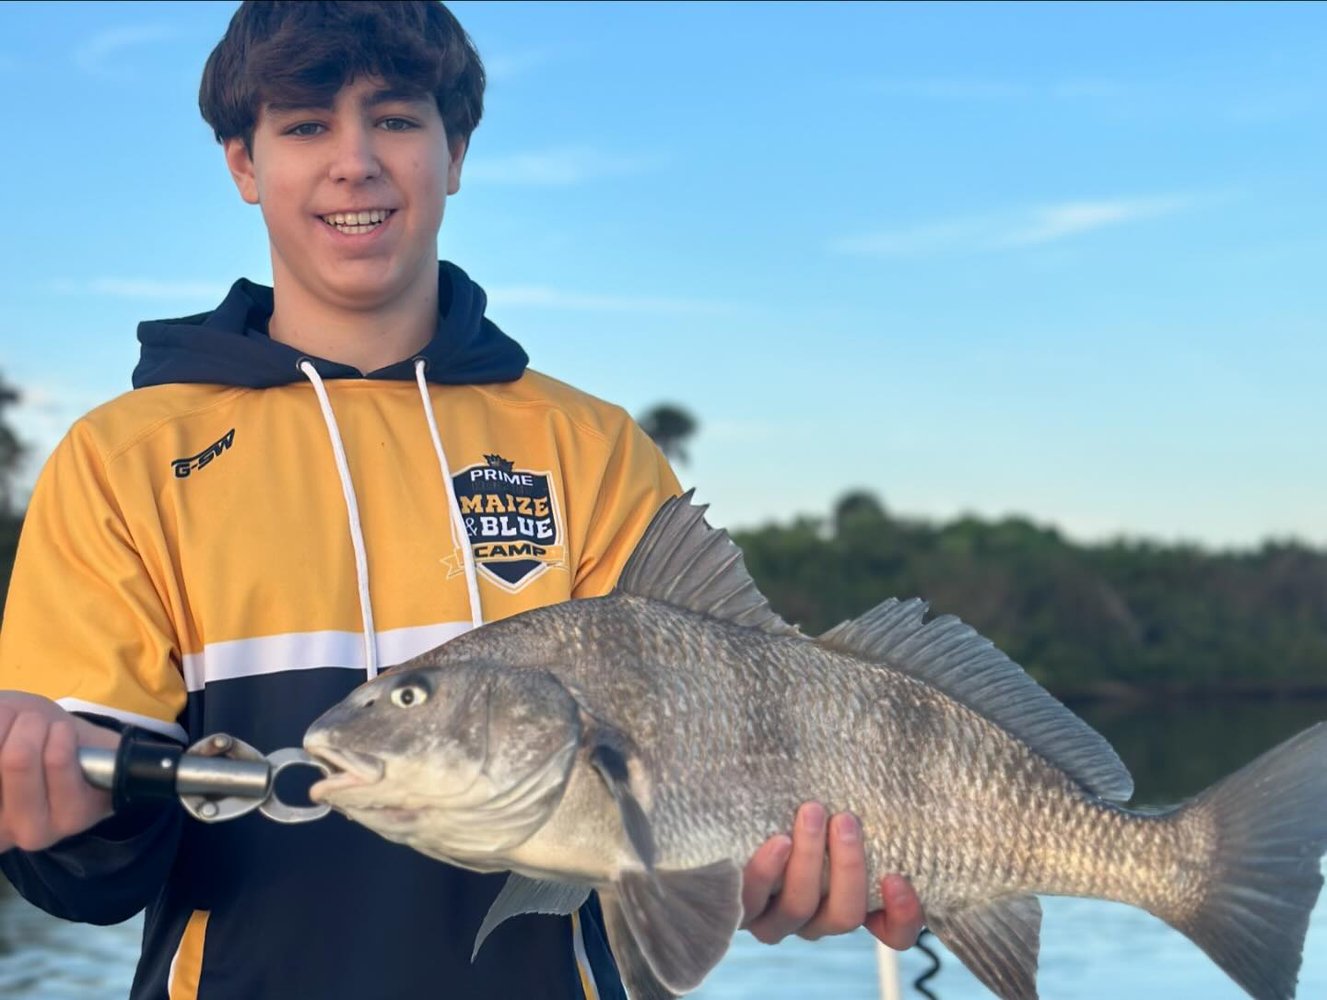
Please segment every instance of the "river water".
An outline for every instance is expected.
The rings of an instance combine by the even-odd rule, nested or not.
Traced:
[[[1123,996],[1188,1000],[1241,1000],[1246,997],[1194,945],[1150,915],[1123,905],[1088,900],[1045,898],[1039,983],[1044,1000],[1116,1000]],[[1245,701],[1125,709],[1117,706],[1083,706],[1078,710],[1110,739],[1134,773],[1138,788],[1136,802],[1160,804],[1186,797],[1302,728],[1327,718],[1327,701]],[[139,920],[104,929],[55,921],[11,894],[0,894],[0,998],[7,1000],[110,1000],[126,996],[138,942]],[[793,939],[769,948],[740,933],[727,957],[693,996],[705,1000],[878,997],[874,941],[864,932],[812,943]],[[1327,900],[1320,900],[1309,929],[1298,995],[1303,1000],[1327,999]],[[929,940],[941,956],[941,972],[926,984],[938,1000],[989,1000],[991,995],[940,946]],[[899,957],[907,999],[924,996],[905,985],[932,965],[916,948]]]

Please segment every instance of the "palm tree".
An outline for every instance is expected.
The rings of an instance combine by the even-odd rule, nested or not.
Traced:
[[[698,423],[690,413],[676,404],[660,403],[648,410],[638,418],[639,425],[655,442],[670,462],[674,461],[686,464],[688,460],[685,445],[698,429]]]
[[[19,401],[22,395],[17,388],[11,385],[0,374],[0,515],[7,515],[13,512],[16,489],[15,484],[27,450],[5,418],[5,409]]]

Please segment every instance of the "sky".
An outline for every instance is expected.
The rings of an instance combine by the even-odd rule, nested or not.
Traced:
[[[534,367],[639,413],[664,400],[692,410],[701,426],[679,475],[729,528],[827,513],[846,490],[868,489],[904,518],[1026,517],[1085,542],[1122,537],[1246,550],[1268,539],[1327,543],[1327,4],[748,4],[453,4],[490,71],[486,105],[439,248],[489,291],[491,318],[525,345]],[[196,104],[198,77],[234,3],[0,3],[0,107],[8,228],[0,249],[0,374],[26,392],[13,420],[32,448],[32,475],[74,418],[129,388],[137,320],[206,311],[238,276],[271,280],[266,239],[257,210],[241,204]]]

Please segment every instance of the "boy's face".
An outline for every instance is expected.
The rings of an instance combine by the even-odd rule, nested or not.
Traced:
[[[263,106],[254,130],[251,155],[239,138],[225,142],[226,161],[244,201],[261,206],[271,245],[274,276],[278,289],[286,288],[335,307],[357,311],[374,310],[436,279],[437,239],[447,196],[458,191],[465,142],[449,143],[434,98],[389,92],[378,79],[356,79],[339,90],[330,108]]]

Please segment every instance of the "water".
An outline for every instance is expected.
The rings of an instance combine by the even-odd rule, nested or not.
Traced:
[[[1039,984],[1043,1000],[1118,1000],[1122,997],[1161,998],[1168,1000],[1248,1000],[1248,996],[1185,938],[1149,914],[1124,905],[1088,900],[1042,897],[1043,923]],[[874,940],[864,930],[850,935],[810,942],[793,939],[770,948],[741,933],[723,962],[691,997],[701,1000],[761,1000],[827,998],[874,1000],[878,995]],[[1320,900],[1310,926],[1297,996],[1303,1000],[1327,998],[1327,904]],[[992,994],[931,937],[927,943],[941,956],[941,971],[925,984],[938,1000],[993,1000]],[[914,949],[899,956],[900,976],[905,987],[932,965],[929,959]],[[909,1000],[923,995],[907,987],[901,995]]]
[[[1192,944],[1149,914],[1122,905],[1089,900],[1045,898],[1039,983],[1045,1000],[1118,1000],[1120,996],[1163,997],[1173,1000],[1246,1000],[1246,996]],[[1123,710],[1119,707],[1087,706],[1079,711],[1112,741],[1134,773],[1141,802],[1162,803],[1189,795],[1293,733],[1327,717],[1327,701],[1287,702],[1258,700]],[[0,997],[15,1000],[108,1000],[128,994],[141,924],[137,919],[107,929],[55,921],[18,898],[0,891]],[[865,931],[812,943],[794,939],[769,948],[740,933],[727,957],[693,996],[705,1000],[878,997],[874,942]],[[1319,900],[1307,939],[1298,995],[1303,1000],[1327,997],[1327,900]],[[931,938],[942,959],[941,973],[927,984],[939,1000],[990,1000],[991,994]],[[930,967],[929,959],[914,950],[899,957],[905,984]],[[915,991],[905,990],[904,997],[921,997]]]

